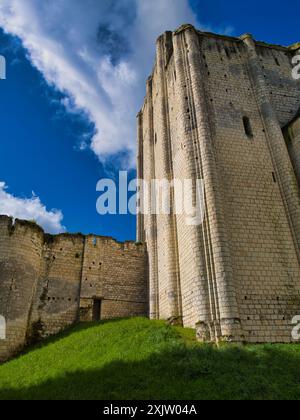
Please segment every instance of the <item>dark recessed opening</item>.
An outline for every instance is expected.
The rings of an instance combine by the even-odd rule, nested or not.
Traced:
[[[225,52],[228,59],[230,59],[231,58],[229,50],[226,46],[225,48]]]
[[[277,183],[277,181],[276,176],[274,172],[272,172],[272,176],[274,184],[275,183]]]
[[[253,138],[253,133],[251,123],[249,118],[245,116],[244,115],[243,120],[244,130],[246,135],[248,136],[246,137]]]
[[[93,321],[95,322],[99,322],[101,319],[101,314],[102,300],[100,299],[94,299],[93,302]]]
[[[276,56],[275,58],[274,58],[277,65],[278,66],[280,66],[280,63],[278,59],[277,58]]]

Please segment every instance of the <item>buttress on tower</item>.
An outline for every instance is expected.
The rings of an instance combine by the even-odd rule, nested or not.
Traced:
[[[237,38],[200,32],[190,25],[184,25],[175,32],[166,32],[157,41],[156,61],[153,72],[147,83],[147,93],[143,107],[138,116],[138,177],[149,182],[154,179],[203,179],[205,191],[205,218],[200,226],[188,226],[181,214],[138,214],[137,239],[147,243],[149,261],[150,315],[152,319],[166,319],[196,328],[199,339],[204,341],[291,342],[292,318],[300,314],[300,167],[300,83],[292,77],[292,59],[300,45],[285,47],[255,41],[250,34]],[[176,190],[170,196],[176,201]]]

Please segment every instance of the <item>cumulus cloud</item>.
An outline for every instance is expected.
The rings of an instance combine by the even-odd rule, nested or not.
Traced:
[[[0,214],[9,216],[15,218],[26,220],[33,220],[41,226],[42,226],[47,233],[57,234],[65,231],[63,224],[62,226],[63,215],[61,211],[55,210],[48,211],[39,198],[33,193],[31,198],[19,198],[14,196],[7,192],[7,187],[5,182],[0,182]]]
[[[68,111],[84,112],[89,120],[95,124],[95,131],[89,145],[101,161],[105,161],[109,156],[121,153],[127,156],[127,165],[134,166],[136,140],[135,117],[142,103],[145,90],[145,81],[152,68],[155,51],[155,39],[166,30],[171,30],[186,22],[196,24],[196,19],[187,0],[47,0],[0,0],[0,26],[8,33],[18,36],[22,41],[32,63],[43,75],[47,82],[66,94],[68,99],[65,103]]]

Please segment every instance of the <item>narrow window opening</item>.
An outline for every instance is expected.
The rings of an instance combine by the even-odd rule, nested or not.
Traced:
[[[225,47],[225,52],[228,59],[230,59],[231,58],[230,53],[227,47]]]
[[[100,299],[94,299],[93,302],[93,321],[96,322],[102,321],[101,320],[101,314],[102,300]]]
[[[155,134],[155,144],[157,144],[157,134]]]
[[[253,133],[250,120],[247,116],[243,117],[243,122],[245,133],[249,138],[253,138]]]
[[[177,78],[177,74],[175,69],[174,74],[174,78],[176,83]]]
[[[274,172],[272,172],[272,175],[274,183],[278,183],[277,182],[276,176]]]
[[[276,56],[275,58],[274,58],[277,65],[278,66],[280,66],[280,63],[278,59],[277,58]]]

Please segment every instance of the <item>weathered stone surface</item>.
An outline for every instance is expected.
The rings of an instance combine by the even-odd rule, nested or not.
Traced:
[[[110,238],[67,234],[55,236],[47,235],[35,224],[16,220],[14,226],[11,218],[0,216],[0,315],[4,316],[7,323],[7,340],[0,340],[0,360],[4,360],[16,353],[28,342],[54,334],[62,330],[80,320],[89,321],[93,319],[94,300],[101,300],[101,314],[99,309],[99,318],[104,319],[135,316],[146,316],[148,312],[147,255],[145,246],[132,242],[120,243]]]
[[[107,319],[150,314],[151,319],[165,319],[171,323],[196,328],[198,338],[203,341],[256,342],[291,342],[292,318],[300,313],[300,82],[292,79],[292,58],[297,49],[256,42],[250,34],[235,38],[196,31],[191,25],[183,25],[177,32],[165,32],[157,41],[157,57],[153,72],[147,83],[147,93],[143,107],[138,116],[138,178],[150,182],[155,179],[165,180],[203,179],[205,184],[205,220],[200,226],[187,225],[185,214],[155,215],[150,211],[137,217],[137,240],[145,245],[131,242],[119,243],[110,238],[78,235],[47,235],[35,224],[0,216],[0,315],[6,318],[7,339],[0,341],[0,361],[5,360],[23,348],[27,342],[54,334],[80,320]],[[177,199],[176,192],[171,190],[172,209]]]
[[[206,215],[203,225],[196,227],[186,225],[184,216],[146,216],[138,220],[138,234],[147,243],[150,265],[150,314],[152,318],[182,319],[185,326],[195,327],[200,340],[216,340],[258,342],[291,342],[291,319],[300,313],[300,206],[299,201],[300,159],[299,120],[294,120],[288,132],[288,149],[282,131],[296,116],[300,108],[300,82],[292,79],[292,59],[295,49],[255,42],[250,34],[235,38],[196,31],[191,25],[184,25],[177,31],[158,38],[157,45],[157,57],[153,72],[147,84],[147,94],[139,117],[138,162],[140,178],[148,179],[204,179],[206,196],[205,205]]]

